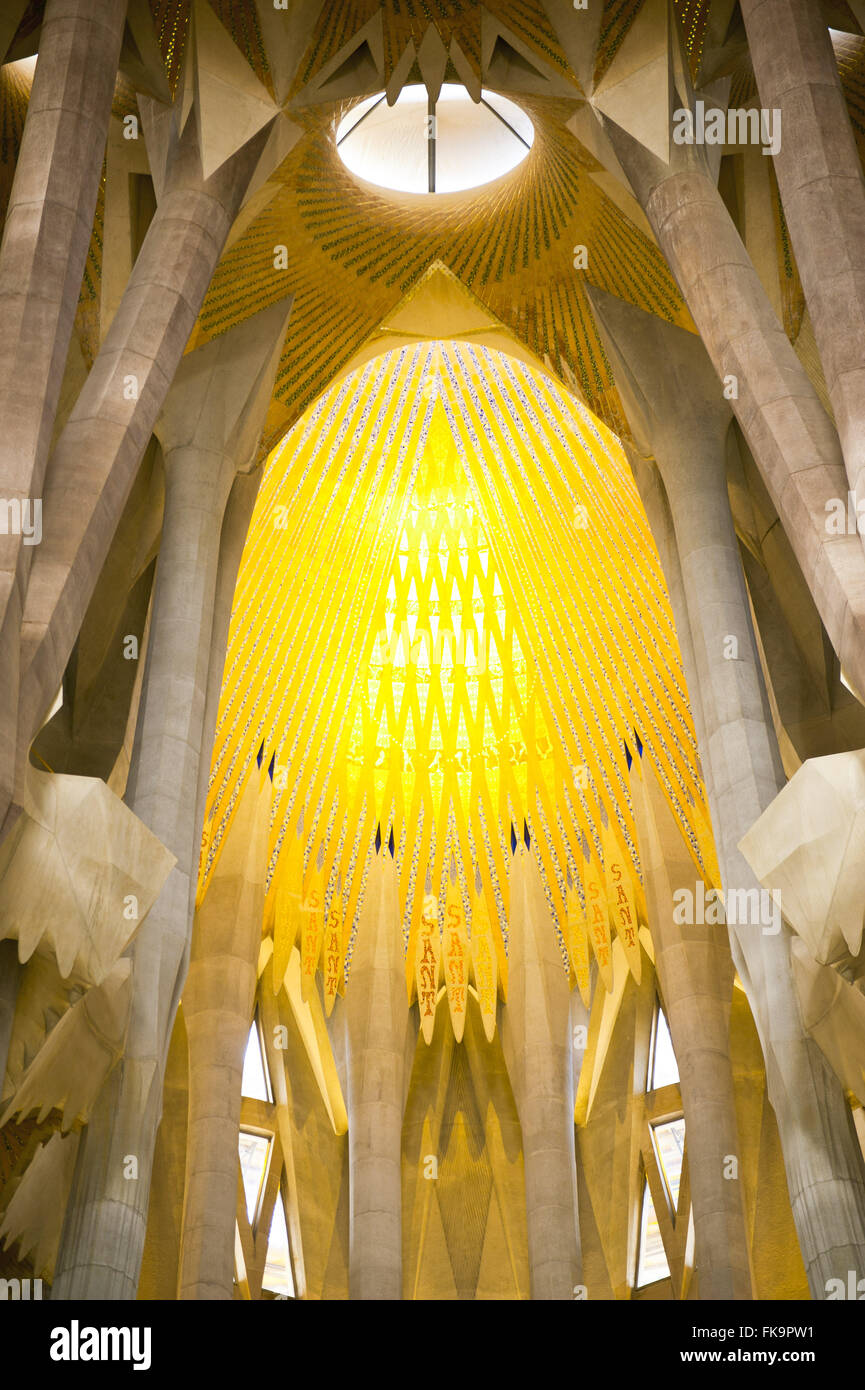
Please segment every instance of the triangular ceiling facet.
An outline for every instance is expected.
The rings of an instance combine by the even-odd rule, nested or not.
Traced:
[[[205,0],[196,0],[194,12],[195,52],[195,91],[198,114],[202,167],[205,178],[209,178],[221,165],[278,114],[279,110]]]
[[[613,61],[596,88],[591,102],[611,120],[666,163],[669,158],[671,92],[669,41],[669,14],[666,0],[646,0]]]

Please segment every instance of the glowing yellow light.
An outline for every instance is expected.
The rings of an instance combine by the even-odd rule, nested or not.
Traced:
[[[655,547],[621,446],[599,421],[541,374],[495,351],[454,343],[417,345],[377,358],[334,386],[312,407],[268,462],[238,578],[209,789],[199,895],[205,891],[240,791],[260,749],[274,768],[267,902],[271,904],[290,859],[299,894],[316,864],[329,897],[340,896],[348,940],[362,892],[367,848],[374,834],[393,835],[410,949],[426,894],[444,901],[443,874],[454,865],[464,903],[476,892],[484,902],[503,958],[510,834],[528,827],[557,920],[564,923],[570,885],[581,902],[614,847],[641,891],[626,759],[644,746],[700,867],[713,884],[717,876],[703,788],[670,608]],[[301,837],[304,856],[289,852]]]

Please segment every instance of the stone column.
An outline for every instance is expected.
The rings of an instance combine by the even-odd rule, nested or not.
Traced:
[[[631,783],[657,973],[678,1063],[687,1142],[700,1300],[750,1300],[752,1293],[741,1184],[730,1170],[730,1160],[738,1161],[738,1136],[729,1033],[733,970],[725,927],[702,924],[678,926],[674,920],[674,891],[680,888],[694,891],[694,865],[679,828],[645,758],[633,762]]]
[[[643,456],[632,446],[624,444],[627,455],[658,552],[672,610],[683,667],[689,680],[688,695],[699,751],[706,748],[705,720],[703,714],[701,692],[698,685],[689,683],[696,668],[696,662],[681,568],[669,504],[658,468],[648,456]],[[706,790],[711,804],[711,768],[701,756],[701,769]],[[645,447],[650,453],[650,446],[646,442]]]
[[[162,1078],[174,1018],[188,962],[200,832],[196,811],[206,689],[223,512],[236,467],[247,467],[257,445],[287,325],[288,310],[282,301],[185,358],[157,428],[165,455],[166,499],[144,679],[126,798],[131,808],[173,853],[178,862],[133,943],[133,1002],[125,1055],[95,1109],[81,1145],[57,1265],[55,1297],[134,1298],[144,1240],[151,1165],[160,1111]],[[123,1176],[130,1154],[137,1163],[137,1181]]]
[[[125,0],[47,0],[39,41],[39,52],[0,250],[0,411],[7,425],[0,440],[0,486],[4,498],[41,495],[42,482],[91,233],[104,155],[126,10]],[[0,569],[4,606],[21,536],[0,536]],[[23,558],[33,557],[26,547]]]
[[[205,684],[222,501],[212,483],[212,457],[181,450],[166,459],[166,509],[140,712],[126,796],[127,803],[178,859],[162,893],[133,942],[133,1003],[125,1054],[96,1106],[81,1143],[57,1264],[54,1298],[134,1299],[145,1235],[152,1156],[160,1114],[163,1068],[173,1021],[177,982],[188,951],[188,922],[198,839],[194,816]],[[131,1155],[137,1168],[134,1182],[124,1176]]]
[[[0,251],[0,420],[0,496],[6,500],[41,499],[45,469],[96,206],[126,11],[124,0],[47,0],[38,57]],[[37,547],[23,544],[21,534],[0,534],[0,657],[6,677],[0,690],[0,821],[11,794],[15,747],[17,682],[11,655],[17,644],[26,579]]]
[[[344,1021],[345,1095],[348,1114],[350,1213],[349,1283],[351,1300],[402,1300],[402,1131],[406,1082],[406,1043],[409,1026],[402,932],[396,865],[384,847],[380,854],[372,853],[345,996],[337,1005]]]
[[[196,913],[189,973],[183,990],[183,1012],[189,1048],[189,1106],[185,1188],[178,1293],[180,1299],[233,1299],[233,1286],[240,1109],[243,1065],[255,997],[264,894],[270,805],[270,780],[265,766],[252,772],[238,806],[205,899]]]
[[[846,477],[838,438],[771,305],[697,146],[670,144],[670,164],[660,160],[620,126],[604,116],[604,128],[642,206],[693,317],[718,378],[717,391],[725,380],[735,394],[730,401],[792,546],[832,644],[853,687],[865,693],[865,556],[858,536],[828,534],[826,502],[846,496]]]
[[[206,180],[202,179],[194,118],[186,123],[154,216],[123,297],[92,369],[52,453],[44,492],[43,539],[33,563],[23,616],[17,764],[19,782],[31,739],[59,685],[141,459],[163,407],[230,228],[260,159],[267,132],[262,130]]]
[[[260,464],[248,472],[239,472],[234,479],[226,506],[222,527],[219,564],[211,636],[211,654],[208,671],[204,721],[205,740],[200,761],[197,803],[197,823],[203,826],[212,753],[212,748],[228,642],[230,622],[239,567],[258,493],[263,468]]]
[[[855,142],[825,16],[811,0],[742,0],[742,10],[762,106],[781,113],[781,140],[774,165],[844,455],[850,488],[859,499],[865,498],[865,189],[861,162]]]
[[[649,432],[669,497],[690,620],[697,669],[688,684],[699,683],[712,779],[712,817],[724,889],[732,955],[751,1005],[766,1061],[768,1094],[777,1118],[794,1218],[813,1296],[824,1296],[826,1279],[865,1266],[865,1172],[851,1128],[844,1092],[802,1024],[792,974],[789,931],[780,920],[733,921],[730,896],[735,893],[740,917],[747,892],[759,894],[760,885],[738,848],[739,842],[785,782],[764,686],[726,487],[724,439],[729,421],[710,363],[693,335],[593,290],[592,301],[618,366],[616,378],[627,407]]]
[[[511,862],[509,873],[510,912],[508,999],[501,1013],[502,1042],[522,1131],[531,1294],[532,1300],[574,1300],[574,1287],[582,1282],[575,1158],[573,1055],[569,986],[537,864],[521,843]]]

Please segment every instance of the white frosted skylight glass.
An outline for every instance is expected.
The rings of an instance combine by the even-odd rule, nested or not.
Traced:
[[[530,119],[516,104],[497,94],[483,91],[481,103],[473,102],[465,88],[455,84],[444,84],[431,115],[426,87],[419,85],[405,87],[392,107],[381,95],[368,98],[356,106],[341,120],[336,136],[338,151],[345,165],[361,179],[384,188],[411,193],[428,193],[433,180],[435,193],[456,192],[481,186],[509,172],[527,156],[535,135]],[[435,150],[431,168],[430,157],[431,142]]]

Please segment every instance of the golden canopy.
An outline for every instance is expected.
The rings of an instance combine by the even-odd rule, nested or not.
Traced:
[[[322,921],[304,948],[313,974],[325,935],[339,946],[339,971],[321,955],[331,994],[340,988],[373,841],[391,846],[399,871],[410,982],[424,902],[462,904],[462,921],[491,921],[501,979],[506,967],[507,867],[514,837],[527,838],[539,859],[548,900],[580,983],[586,985],[589,941],[610,984],[610,925],[619,931],[631,969],[639,970],[640,865],[628,788],[628,760],[640,750],[651,760],[701,872],[714,884],[717,874],[696,744],[669,602],[656,550],[622,447],[606,427],[548,377],[504,353],[466,342],[426,342],[383,353],[337,382],[310,408],[268,461],[239,573],[216,732],[202,852],[199,899],[205,892],[240,793],[255,764],[269,768],[273,786],[265,922],[281,921],[280,891],[296,902],[314,893]]]

